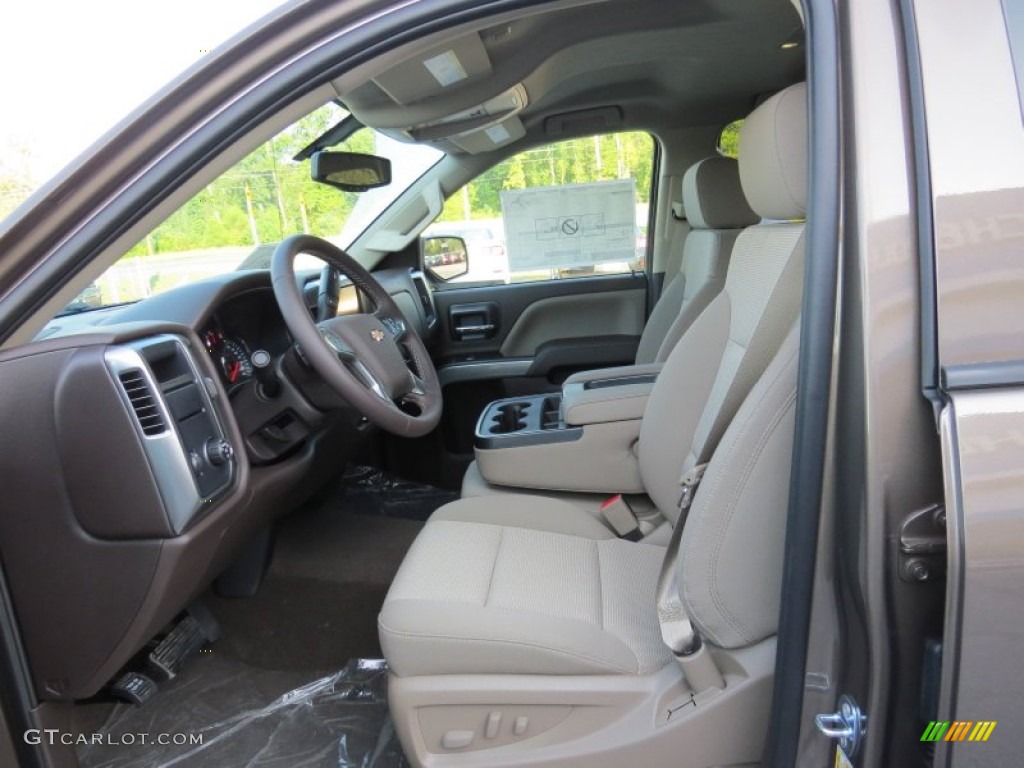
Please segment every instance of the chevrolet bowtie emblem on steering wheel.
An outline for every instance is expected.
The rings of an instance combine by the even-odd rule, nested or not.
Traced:
[[[385,334],[382,330],[378,329],[373,329],[370,333],[371,338],[376,342],[380,342],[384,340]]]

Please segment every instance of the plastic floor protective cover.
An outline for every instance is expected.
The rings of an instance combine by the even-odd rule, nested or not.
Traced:
[[[190,659],[177,679],[161,684],[159,693],[143,707],[99,701],[76,705],[74,729],[82,735],[102,734],[103,742],[77,748],[83,768],[244,768],[303,768],[307,766],[403,768],[407,765],[388,714],[386,663],[371,656],[380,653],[376,632],[376,616],[392,578],[422,523],[437,508],[459,494],[406,480],[369,467],[354,466],[300,510],[279,521],[273,562],[256,597],[246,599],[205,598],[224,630],[219,641]],[[180,734],[202,736],[202,745],[142,744],[139,735]]]
[[[347,469],[343,481],[337,489],[342,495],[341,501],[350,512],[361,514],[373,514],[424,521],[440,506],[458,499],[461,494],[457,491],[444,490],[434,486],[407,480],[387,472],[368,466],[352,465]]]
[[[215,655],[192,662],[202,674],[177,679],[163,689],[160,696],[175,699],[157,711],[118,703],[100,729],[106,743],[79,748],[80,763],[91,768],[161,768],[193,766],[216,768],[307,768],[405,768],[408,764],[397,741],[387,708],[387,665],[382,659],[354,659],[338,672],[279,693],[274,692],[294,683],[295,673],[267,672],[255,677],[247,664]],[[202,744],[181,746],[133,743],[141,733],[153,740],[159,734],[190,734],[202,737]]]

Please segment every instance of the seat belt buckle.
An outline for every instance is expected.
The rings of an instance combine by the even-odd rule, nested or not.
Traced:
[[[619,537],[631,541],[637,541],[642,538],[642,534],[637,517],[628,503],[621,494],[616,494],[602,503],[600,509],[602,516]]]
[[[677,505],[680,510],[687,510],[691,505],[697,489],[707,468],[708,463],[704,463],[695,466],[681,476],[680,482],[681,490],[680,496]]]

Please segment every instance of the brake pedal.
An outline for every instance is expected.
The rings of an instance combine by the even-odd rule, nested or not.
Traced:
[[[137,706],[141,706],[157,692],[157,683],[147,676],[136,672],[127,672],[112,685],[110,689],[111,695],[118,699],[122,700]]]
[[[219,626],[213,616],[200,603],[189,607],[187,614],[157,646],[149,653],[148,662],[151,668],[166,680],[171,680],[180,672],[187,658],[218,638],[220,634]]]

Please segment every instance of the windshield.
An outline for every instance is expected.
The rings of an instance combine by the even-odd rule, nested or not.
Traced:
[[[400,142],[363,126],[331,149],[368,153],[387,157],[392,163],[392,184],[360,194],[346,192],[311,181],[309,160],[295,162],[293,156],[349,114],[334,102],[311,113],[265,143],[207,186],[139,242],[71,303],[63,314],[137,301],[194,281],[231,271],[268,268],[275,245],[290,234],[304,233],[322,237],[345,249],[399,196],[443,155],[433,148]],[[297,268],[320,266],[316,258],[300,256],[296,261]]]

